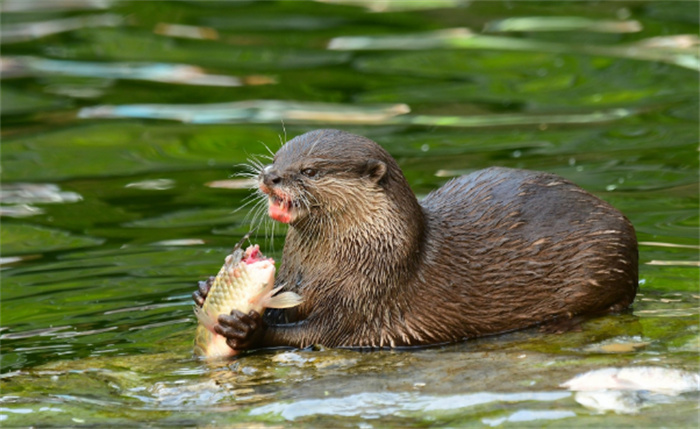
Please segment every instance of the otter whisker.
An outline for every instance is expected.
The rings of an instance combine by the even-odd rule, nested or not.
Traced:
[[[280,147],[287,143],[287,136],[286,127],[283,120],[281,118],[281,123],[284,134],[284,140],[282,141],[281,137],[280,139],[280,143],[281,143]]]
[[[255,203],[259,203],[259,201],[254,194],[251,194],[242,199],[242,203],[240,206],[235,209],[234,209],[233,213],[237,213],[251,204]],[[250,212],[249,212],[244,219],[245,220],[247,219],[250,214]]]
[[[257,156],[269,162],[272,162],[274,159],[274,157],[270,155],[265,154],[261,154]]]
[[[257,158],[252,157],[248,157],[245,162],[236,164],[233,166],[244,169],[248,171],[257,171],[261,169],[260,167],[261,163]]]
[[[259,175],[251,172],[239,172],[232,175],[235,177],[245,178],[250,179],[256,179],[258,176]],[[251,189],[254,187],[250,186],[249,189]]]
[[[269,154],[257,154],[256,156],[260,157],[265,159],[272,160],[274,156],[274,153],[266,143],[262,141],[258,141],[257,143],[261,144],[266,150]]]
[[[234,176],[241,177],[253,178],[257,178],[259,176],[260,172],[252,168],[248,168],[246,169],[238,172],[234,174]]]
[[[255,226],[256,230],[260,230],[259,226],[263,223],[261,222],[268,220],[266,216],[267,203],[266,199],[262,199],[258,198],[257,201],[253,207],[249,212],[246,218],[252,216],[251,224]],[[257,193],[252,195],[255,197],[260,197]],[[253,201],[256,201],[254,198]]]
[[[264,169],[265,165],[265,163],[260,160],[258,156],[252,156],[247,159],[247,162],[248,170],[252,172],[259,173]]]

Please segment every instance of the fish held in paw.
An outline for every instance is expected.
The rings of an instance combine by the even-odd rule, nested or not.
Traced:
[[[247,318],[246,313],[259,315],[267,307],[282,308],[292,307],[301,304],[301,298],[296,293],[290,292],[277,293],[280,288],[274,286],[275,274],[275,262],[261,254],[258,244],[242,250],[239,246],[227,257],[217,276],[205,282],[200,282],[200,290],[194,294],[195,304],[194,311],[199,323],[195,336],[195,354],[207,358],[222,358],[236,355],[240,349],[244,349],[250,347],[250,341],[237,343],[234,338],[249,335],[245,331],[241,333],[223,329],[221,323],[232,317],[243,315],[246,322],[252,323],[252,319]]]

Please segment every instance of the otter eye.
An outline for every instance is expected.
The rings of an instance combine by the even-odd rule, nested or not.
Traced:
[[[317,174],[317,170],[311,168],[307,168],[302,170],[302,174],[306,176],[311,178],[316,176]]]

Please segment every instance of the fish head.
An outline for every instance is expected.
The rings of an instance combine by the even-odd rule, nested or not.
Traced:
[[[270,287],[274,284],[275,270],[275,263],[273,259],[265,257],[260,251],[257,244],[247,248],[243,254],[238,265],[240,270],[245,270],[250,277],[252,282]]]

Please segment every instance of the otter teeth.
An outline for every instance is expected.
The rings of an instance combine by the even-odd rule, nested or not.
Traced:
[[[289,209],[293,206],[293,202],[292,201],[285,198],[282,198],[276,195],[272,195],[271,198],[271,203],[276,205],[281,209]]]

